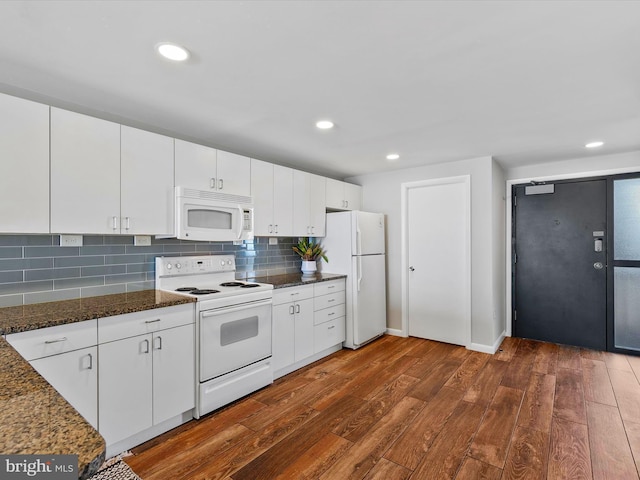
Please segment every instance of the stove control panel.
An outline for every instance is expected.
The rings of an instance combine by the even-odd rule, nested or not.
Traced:
[[[207,256],[169,257],[156,257],[156,276],[166,276],[189,275],[201,273],[208,273],[231,272],[235,271],[235,259],[234,255],[211,255]]]

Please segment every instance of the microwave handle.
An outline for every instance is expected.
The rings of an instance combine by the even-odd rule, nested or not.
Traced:
[[[243,209],[240,205],[237,207],[239,211],[239,216],[238,229],[237,236],[238,240],[240,240],[242,236],[243,225],[244,221],[244,213]]]

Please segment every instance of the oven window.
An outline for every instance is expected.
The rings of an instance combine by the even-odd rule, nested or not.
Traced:
[[[258,315],[225,323],[220,326],[220,340],[221,346],[224,346],[239,342],[257,336],[259,332],[258,325]]]
[[[190,227],[211,229],[232,230],[232,225],[233,217],[232,213],[218,210],[202,209],[188,209],[187,214],[187,225]]]

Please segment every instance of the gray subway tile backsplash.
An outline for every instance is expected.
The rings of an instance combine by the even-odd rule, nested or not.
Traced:
[[[240,278],[298,272],[300,267],[299,257],[292,252],[291,248],[298,240],[293,238],[278,238],[278,245],[268,245],[268,238],[259,238],[241,245],[234,245],[230,242],[193,242],[174,239],[153,239],[150,246],[134,246],[134,236],[84,235],[82,247],[59,247],[59,235],[0,235],[0,307],[12,306],[150,289],[155,288],[155,257],[160,256],[178,256],[212,254],[235,254],[237,262],[236,278]]]

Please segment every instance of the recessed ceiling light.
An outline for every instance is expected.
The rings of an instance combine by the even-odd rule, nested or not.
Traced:
[[[600,141],[595,141],[593,142],[588,143],[584,146],[587,148],[596,148],[600,147],[604,145],[604,142]]]
[[[189,57],[189,52],[185,48],[175,44],[165,42],[156,45],[157,52],[164,57],[170,60],[175,61],[186,61]]]
[[[399,154],[393,153],[392,154],[388,154],[386,157],[387,160],[396,160],[400,158]]]
[[[316,127],[323,130],[330,129],[334,127],[334,123],[328,120],[321,120],[316,123]]]

